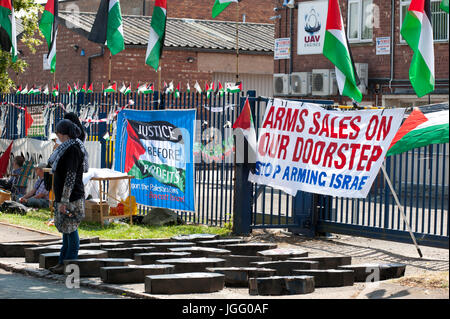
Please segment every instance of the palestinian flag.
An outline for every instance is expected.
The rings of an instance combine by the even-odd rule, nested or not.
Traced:
[[[88,38],[91,41],[101,44],[106,44],[112,55],[114,55],[124,50],[125,48],[123,30],[122,18],[119,0],[101,0],[95,20]]]
[[[212,92],[213,93],[215,91],[214,86],[214,82],[212,82],[210,87],[209,85],[208,87],[208,84],[206,84],[207,98],[209,98]]]
[[[82,90],[80,89],[78,84],[74,83],[73,87],[73,91],[75,94],[76,95]]]
[[[218,83],[218,96],[219,94],[222,98],[223,94],[224,96],[225,90],[222,85],[220,81]]]
[[[162,53],[164,45],[166,24],[167,12],[167,0],[155,0],[155,3],[151,21],[148,45],[146,53],[146,58],[145,63],[153,68],[157,71]]]
[[[175,95],[174,93],[175,98],[179,98],[180,96],[181,83],[179,82],[175,90]]]
[[[81,89],[82,94],[83,93],[87,93],[87,87],[86,83],[84,83]]]
[[[67,84],[67,91],[69,94],[69,95],[73,93],[74,93],[73,90],[69,84]]]
[[[242,83],[240,82],[238,82],[234,85],[233,85],[230,83],[227,84],[227,88],[226,89],[227,93],[237,93],[242,92]]]
[[[29,108],[25,107],[25,136],[28,136],[28,131],[30,127],[31,127],[34,120],[33,119],[31,115],[28,111],[28,109]]]
[[[247,96],[245,104],[239,116],[233,125],[233,129],[241,131],[245,137],[247,141],[249,146],[256,154],[257,148],[257,141],[255,128],[251,111],[249,101]]]
[[[196,84],[194,86],[195,90],[196,88],[197,93],[200,93],[201,95],[202,91],[202,90],[200,86],[196,80]]]
[[[113,93],[117,92],[117,86],[115,82],[114,84],[110,85],[105,89],[104,88],[104,93],[106,96],[106,93]]]
[[[132,90],[131,89],[131,84],[127,87],[123,84],[122,88],[120,90],[121,93],[125,95],[129,94],[129,92],[130,94]]]
[[[93,85],[92,82],[86,92],[87,93],[93,93]]]
[[[52,94],[55,98],[56,97],[59,95],[59,86],[58,83],[55,87],[54,86],[52,90]]]
[[[186,92],[189,93],[190,93],[190,86],[188,81],[186,88]]]
[[[168,86],[167,85],[166,81],[164,84],[165,90],[166,95],[167,94],[170,94],[174,92],[174,87],[173,82],[172,80]]]
[[[20,91],[20,94],[27,94],[28,92],[28,86],[26,85],[24,89]]]
[[[169,185],[177,188],[184,192],[186,183],[186,166],[184,152],[185,147],[184,142],[181,136],[175,138],[170,134],[160,134],[164,131],[173,131],[178,128],[168,122],[161,121],[143,122],[127,120],[127,135],[125,167],[125,172],[139,179],[153,178],[162,184]]]
[[[40,87],[38,88],[37,88],[33,85],[31,89],[25,94],[32,95],[36,95],[41,93],[41,91]]]
[[[344,28],[344,26],[338,2],[338,0],[329,0],[328,5],[328,11],[326,29],[323,50],[323,55],[331,61],[335,65],[336,77],[339,89],[341,95],[349,97],[358,102],[361,102],[362,98],[362,94],[358,87],[359,81],[354,65]]]
[[[1,49],[7,52],[10,52],[12,56],[12,61],[16,63],[18,54],[17,48],[16,27],[15,17],[13,4],[13,0],[0,0],[0,41]]]
[[[440,4],[440,6],[441,10],[446,11],[444,12],[449,13],[449,0],[442,0]]]
[[[212,11],[212,16],[213,20],[215,18],[223,11],[233,2],[240,2],[237,0],[215,0]]]
[[[419,98],[434,91],[435,83],[434,51],[433,38],[433,28],[431,24],[431,13],[430,0],[412,0],[402,26],[401,30],[401,34],[414,53],[412,59],[409,71],[409,76],[412,86]]]
[[[16,95],[20,94],[22,90],[22,86],[21,85],[17,87],[16,91]]]
[[[57,18],[58,20],[58,0],[48,0],[43,13],[39,24],[39,28],[44,36],[46,40],[48,49],[47,60],[49,66],[50,64],[50,69],[51,73],[55,73],[56,59],[56,42],[58,27]]]
[[[44,87],[44,89],[42,93],[46,95],[49,95],[49,91],[48,84]]]
[[[438,111],[423,114],[416,106],[411,113],[399,129],[392,142],[386,156],[398,154],[412,149],[434,144],[449,143],[449,110]]]

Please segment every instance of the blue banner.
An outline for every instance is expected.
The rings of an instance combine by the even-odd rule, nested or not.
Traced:
[[[132,190],[131,195],[136,197],[136,202],[143,205],[186,211],[195,211],[193,142],[195,130],[196,110],[164,110],[158,111],[124,110],[118,114],[115,150],[115,163],[114,170],[124,172],[135,177],[131,182]]]

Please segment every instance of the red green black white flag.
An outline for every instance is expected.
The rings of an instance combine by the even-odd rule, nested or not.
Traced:
[[[434,91],[435,85],[434,45],[433,42],[433,28],[431,24],[431,13],[430,0],[412,0],[402,26],[401,30],[401,34],[412,50],[413,54],[412,60],[410,65],[409,74],[410,81],[418,97],[421,97]]]
[[[7,52],[11,52],[12,60],[13,62],[17,61],[18,51],[17,47],[16,28],[14,8],[12,0],[0,0],[0,41],[1,49]]]
[[[149,39],[146,54],[146,58],[145,63],[150,66],[157,71],[159,66],[159,62],[161,57],[164,45],[166,25],[167,13],[167,0],[155,0],[155,3],[152,16],[149,35]]]
[[[57,20],[58,16],[58,0],[48,0],[43,13],[39,24],[39,28],[44,36],[47,44],[48,49],[47,60],[48,65],[50,65],[50,69],[51,73],[55,73],[56,61],[56,43],[58,28],[58,24]]]

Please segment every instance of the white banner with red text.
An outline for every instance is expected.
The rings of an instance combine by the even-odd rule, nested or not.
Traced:
[[[404,108],[348,111],[334,109],[327,110],[316,104],[274,99],[269,102],[261,128],[259,129],[258,146],[255,170],[249,176],[249,181],[270,186],[284,191],[293,196],[300,190],[319,194],[353,198],[366,198],[373,182],[379,171],[391,142],[399,128],[405,112]]]

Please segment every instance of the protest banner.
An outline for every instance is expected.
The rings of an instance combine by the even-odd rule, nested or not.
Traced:
[[[187,211],[195,211],[194,181],[193,141],[195,129],[196,110],[169,110],[157,111],[123,110],[118,116],[115,154],[116,158],[114,170],[126,173],[136,177],[131,182],[132,194],[138,203],[143,205]]]
[[[257,158],[254,172],[249,174],[249,181],[278,188],[294,196],[298,190],[313,193],[354,198],[362,198],[366,197],[385,157],[386,152],[402,121],[405,109],[384,109],[351,111],[325,110],[320,105],[276,99],[268,103],[262,126],[259,131]]]

